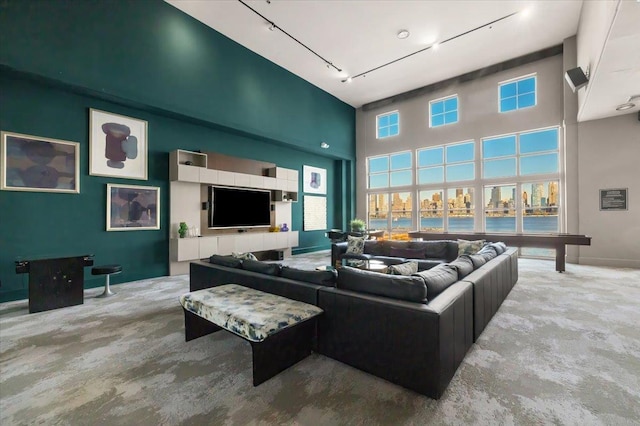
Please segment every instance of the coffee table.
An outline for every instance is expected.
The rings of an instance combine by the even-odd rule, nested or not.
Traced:
[[[383,273],[387,273],[387,265],[382,261],[374,260],[350,259],[342,259],[342,265],[375,272]]]

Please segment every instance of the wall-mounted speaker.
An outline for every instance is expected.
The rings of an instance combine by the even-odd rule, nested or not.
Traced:
[[[574,93],[580,88],[585,86],[588,82],[588,78],[580,67],[576,67],[578,68],[571,69],[565,72],[565,79]]]

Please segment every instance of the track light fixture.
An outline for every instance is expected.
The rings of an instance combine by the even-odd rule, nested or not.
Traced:
[[[329,144],[325,142],[321,142],[320,147],[323,149],[327,149],[331,146]]]
[[[521,12],[514,12],[477,27],[456,35],[444,40],[426,47],[419,50],[396,59],[371,69],[342,80],[343,83],[350,83],[354,78],[363,77],[367,74],[405,59],[430,49],[436,50],[441,45],[450,41],[452,41],[458,38],[472,33],[486,27],[490,27],[496,23],[509,18]]]
[[[273,31],[277,29],[294,41],[306,49],[324,62],[328,66],[326,67],[332,68],[339,72],[342,72],[342,69],[336,66],[330,61],[326,59],[296,38],[280,27],[274,22],[266,17],[243,1],[244,0],[238,0],[239,4],[240,3],[269,23],[269,30]],[[270,4],[270,0],[266,2]]]

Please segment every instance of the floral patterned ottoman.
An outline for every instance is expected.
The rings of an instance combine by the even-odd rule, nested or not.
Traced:
[[[303,359],[310,354],[315,333],[315,320],[323,311],[320,307],[234,284],[228,284],[187,293],[180,297],[180,302],[184,310],[185,318],[185,336],[187,341],[224,329],[233,333],[249,341],[252,345],[253,361],[253,381],[256,386]]]

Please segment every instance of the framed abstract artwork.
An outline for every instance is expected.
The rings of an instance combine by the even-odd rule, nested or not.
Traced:
[[[324,169],[303,165],[303,192],[307,193],[318,194],[326,194],[327,189],[326,174],[326,170]]]
[[[156,230],[160,229],[160,187],[111,184],[107,184],[107,194],[106,231],[113,231],[150,230]]]
[[[0,165],[1,175],[0,190],[71,193],[80,193],[80,179],[79,175],[80,161],[80,143],[66,141],[3,131],[0,135],[1,141],[1,154]]]
[[[90,108],[89,175],[133,179],[147,180],[147,152],[148,148],[147,131],[147,122],[145,121]]]

